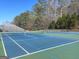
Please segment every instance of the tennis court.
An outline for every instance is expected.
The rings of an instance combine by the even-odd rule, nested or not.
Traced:
[[[52,58],[57,59],[58,57],[57,57],[54,55],[55,52],[57,53],[56,51],[58,51],[57,48],[59,49],[60,48],[61,49],[60,47],[64,47],[65,46],[65,48],[62,48],[62,49],[65,49],[66,48],[67,49],[66,47],[70,46],[71,45],[75,43],[77,43],[78,44],[79,43],[79,33],[78,32],[44,32],[44,33],[40,33],[40,32],[33,33],[31,32],[31,33],[27,32],[26,33],[20,32],[20,33],[8,33],[6,32],[6,33],[2,33],[2,41],[3,41],[4,51],[5,52],[5,56],[8,56],[10,59],[35,59],[35,57],[33,57],[33,54],[35,56],[36,55],[38,58],[36,58],[36,59],[39,59],[39,57],[42,59],[42,56],[43,56],[43,59],[45,55],[47,55],[50,54],[50,53],[49,53],[50,51],[49,50],[53,49],[51,53],[52,54],[52,52],[53,52],[53,55],[54,57],[49,58],[49,59],[52,59]],[[60,50],[60,55],[62,50]],[[42,56],[37,56],[41,54]],[[53,52],[53,50],[55,50],[55,52]],[[45,51],[47,51],[46,53]],[[67,45],[69,45],[67,46]],[[29,57],[29,56],[31,56]],[[23,58],[23,57],[25,57]],[[49,52],[48,51],[49,51]],[[43,53],[44,52],[44,53]],[[47,58],[48,59],[48,58]]]
[[[0,56],[4,56],[4,53],[2,44],[1,37],[1,32],[0,35]]]

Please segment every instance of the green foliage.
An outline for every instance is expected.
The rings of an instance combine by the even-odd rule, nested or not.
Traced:
[[[61,28],[62,24],[62,19],[63,18],[59,17],[56,23],[55,29],[56,28],[57,29]]]
[[[28,11],[26,12],[25,12],[18,16],[16,16],[13,23],[18,26],[25,29],[32,29],[30,27],[32,26],[31,23],[34,23],[32,21],[33,15],[32,17],[29,11]],[[29,24],[29,23],[30,23],[30,24]]]
[[[36,30],[38,30],[42,29],[43,25],[42,24],[42,20],[39,19],[41,18],[37,18],[34,23],[33,25],[33,29]]]
[[[57,13],[56,8],[54,11],[54,6],[52,5],[51,7],[50,2],[51,4],[52,0],[37,0],[37,2],[33,7],[33,11],[29,11],[22,13],[18,16],[16,16],[13,22],[14,24],[18,26],[27,30],[34,30],[49,29],[68,29],[77,28],[75,27],[79,26],[79,15],[78,15],[75,13],[71,14],[73,13],[70,14],[64,15],[63,16],[58,18],[57,22],[54,21],[54,17],[53,17],[55,13],[55,10]],[[63,8],[63,6],[67,5],[68,0],[67,1],[63,0],[58,0],[60,4],[60,8],[61,7],[60,9]],[[76,5],[72,5],[73,7]]]
[[[77,22],[79,26],[79,16],[78,14],[77,16],[77,20],[78,22]]]
[[[76,27],[77,25],[77,15],[75,13],[71,15],[64,15],[61,17],[59,17],[56,23],[56,28],[59,29],[71,29]]]
[[[33,29],[36,30],[44,29],[44,24],[45,26],[44,21],[44,17],[46,14],[45,15],[46,11],[46,7],[45,9],[46,5],[46,0],[37,0],[37,4],[34,5],[34,9],[33,9],[35,13],[36,19],[35,17],[35,21],[33,25]]]
[[[36,14],[36,16],[41,16],[45,14],[46,10],[46,0],[37,0],[37,3],[35,4],[33,9]]]
[[[1,32],[2,32],[1,28],[0,31]]]
[[[55,21],[52,21],[52,23],[50,23],[48,29],[55,29]]]
[[[72,13],[71,20],[71,26],[72,28],[76,27],[77,23],[77,16],[75,12],[73,15]]]
[[[47,1],[46,3],[47,0],[37,0],[37,2],[33,7],[33,11],[32,12],[26,11],[28,12],[21,13],[21,15],[15,17],[14,21],[13,22],[14,24],[18,26],[27,30],[28,29],[29,30],[42,29],[46,27],[46,24],[47,23],[43,22],[47,19],[43,17],[47,16],[46,15],[46,5]],[[45,19],[45,20],[44,20],[44,19]]]

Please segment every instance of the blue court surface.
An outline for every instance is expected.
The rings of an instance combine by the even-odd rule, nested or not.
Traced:
[[[54,47],[65,44],[73,42],[78,41],[78,38],[74,38],[70,37],[72,38],[69,37],[69,38],[65,36],[69,35],[67,36],[72,35],[79,35],[79,33],[72,32],[66,33],[68,32],[57,32],[59,33],[55,32],[57,33],[52,32],[42,33],[29,33],[25,32],[27,33],[2,33],[2,39],[4,43],[5,48],[4,46],[5,54],[5,55],[9,57],[10,58],[15,58],[19,56],[26,55],[30,55],[32,53],[40,51],[46,49],[53,47]],[[57,34],[57,36],[53,35],[56,34]],[[51,33],[52,35],[53,36],[50,35]]]

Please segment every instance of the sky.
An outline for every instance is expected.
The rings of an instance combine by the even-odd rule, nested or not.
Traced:
[[[12,22],[15,17],[15,16],[19,15],[23,12],[27,11],[28,10],[32,10],[33,4],[34,6],[37,0],[0,0],[0,25],[7,22]],[[56,0],[56,1],[57,1],[58,0]],[[69,0],[68,1],[69,3]],[[56,4],[57,4],[57,3],[56,2]]]
[[[36,3],[36,0],[0,0],[0,25],[6,22],[10,22],[13,21],[14,17],[22,13],[23,12],[27,11],[28,10],[32,10],[33,5]]]

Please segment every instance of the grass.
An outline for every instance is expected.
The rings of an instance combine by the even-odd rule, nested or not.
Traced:
[[[4,56],[4,52],[2,42],[0,37],[0,56]],[[0,35],[1,35],[1,34],[0,33]]]
[[[79,43],[76,43],[72,44],[61,47],[49,50],[41,52],[31,55],[19,58],[17,59],[79,59]]]

